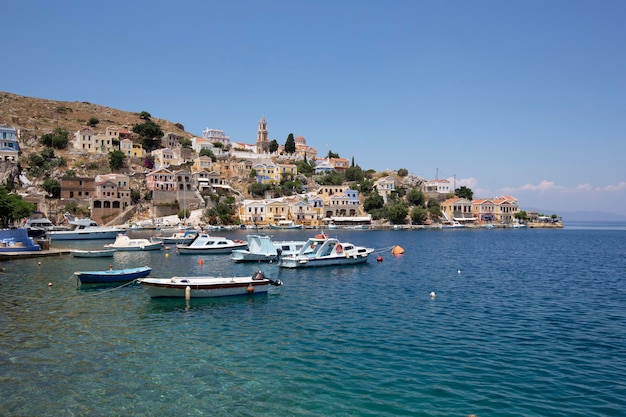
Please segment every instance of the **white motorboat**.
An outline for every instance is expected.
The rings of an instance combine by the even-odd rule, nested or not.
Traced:
[[[295,253],[301,249],[306,241],[273,241],[271,236],[267,235],[252,234],[247,235],[248,249],[236,249],[232,251],[231,259],[235,262],[271,262],[276,260],[280,256]]]
[[[233,240],[223,237],[212,236],[206,233],[199,233],[189,244],[185,245],[179,244],[175,246],[180,254],[228,254],[234,249],[246,248],[247,242],[240,240]]]
[[[164,244],[160,241],[152,241],[148,239],[144,238],[130,238],[127,234],[122,233],[118,234],[114,243],[104,245],[105,248],[112,249],[119,251],[145,251],[160,250]]]
[[[301,224],[296,224],[295,221],[291,220],[280,220],[278,223],[269,225],[270,229],[290,230],[293,229],[303,229],[303,225]]]
[[[339,265],[349,265],[365,263],[374,249],[361,246],[357,246],[348,242],[341,242],[336,238],[329,237],[325,234],[320,234],[308,239],[304,245],[297,253],[281,256],[279,262],[279,267],[294,268]]]
[[[65,216],[68,221],[69,230],[54,230],[46,233],[51,240],[75,240],[98,239],[115,239],[118,234],[124,232],[124,230],[117,227],[101,226],[93,220],[88,218],[76,219],[67,214]]]
[[[191,298],[201,298],[246,295],[267,293],[270,285],[279,286],[283,283],[279,280],[273,280],[266,278],[261,271],[257,271],[252,276],[216,277],[207,276],[189,277],[155,278],[143,278],[137,280],[146,291],[151,298],[168,297]]]

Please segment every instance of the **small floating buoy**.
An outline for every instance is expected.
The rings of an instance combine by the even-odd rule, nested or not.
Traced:
[[[198,265],[202,266],[203,262],[202,258],[201,257],[198,261]]]
[[[53,285],[50,281],[48,284],[49,288],[50,287]]]
[[[430,298],[433,299],[437,296],[436,295],[434,291],[433,290],[430,294]]]
[[[165,256],[167,259],[169,257],[169,253],[166,253]]]
[[[38,265],[39,266],[41,266],[41,262],[39,260]]]
[[[400,255],[404,253],[404,249],[401,247],[397,245],[394,245],[391,252],[394,255]]]
[[[248,289],[246,289],[248,293],[252,293],[254,292],[254,288],[251,284],[246,288]]]
[[[461,274],[461,270],[459,268],[457,271],[457,274]]]
[[[383,257],[379,255],[377,258],[377,262],[381,262],[383,261]]]
[[[191,291],[191,290],[190,286],[186,286],[185,291],[185,299],[188,300],[190,299]]]

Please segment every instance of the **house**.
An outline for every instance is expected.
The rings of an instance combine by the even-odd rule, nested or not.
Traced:
[[[89,127],[84,127],[74,133],[74,137],[73,142],[74,149],[90,153],[95,153],[95,145],[93,136],[95,135],[94,131]]]
[[[279,168],[276,164],[269,162],[271,163],[258,163],[252,166],[252,168],[256,173],[256,178],[257,182],[266,184],[269,183],[280,183],[281,174]]]
[[[244,200],[240,207],[240,218],[245,224],[254,225],[268,225],[269,223],[266,216],[266,212],[267,200]]]
[[[174,191],[177,189],[174,174],[168,170],[163,168],[154,171],[146,175],[146,185],[148,190],[157,191]]]
[[[378,179],[375,183],[375,188],[380,196],[382,196],[385,204],[387,204],[389,195],[390,195],[394,192],[396,187],[398,183],[394,177],[390,176],[386,176]]]
[[[8,126],[9,125],[0,125],[0,161],[4,161],[17,162],[20,150],[19,145],[17,140],[17,136],[16,129]]]
[[[144,158],[144,150],[142,146],[133,142],[130,138],[120,139],[120,150],[124,153],[126,157],[131,158]]]
[[[72,200],[78,204],[82,203],[88,205],[95,191],[95,179],[87,177],[63,177],[60,181],[60,196],[61,200]]]
[[[279,176],[280,176],[280,180],[286,180],[290,181],[294,180],[297,174],[297,166],[294,164],[279,164],[277,165]]]
[[[455,197],[444,200],[440,205],[441,210],[449,223],[458,222],[462,224],[470,223],[475,221],[472,209],[472,201],[459,197]]]
[[[330,161],[326,158],[319,158],[315,160],[315,166],[314,170],[315,174],[322,175],[335,171],[334,167],[330,164]]]
[[[501,196],[495,198],[492,200],[495,206],[495,216],[497,221],[503,223],[512,223],[515,215],[519,210],[517,199],[511,196]]]
[[[207,127],[202,133],[202,138],[210,144],[219,143],[222,145],[222,148],[229,148],[231,144],[230,141],[230,137],[225,135],[223,130],[214,129],[210,129]]]
[[[474,217],[480,222],[490,222],[495,221],[496,217],[496,209],[495,205],[493,201],[489,199],[474,199],[472,202],[472,212]]]
[[[98,175],[95,179],[95,190],[91,200],[91,217],[96,221],[100,223],[105,223],[121,213],[130,206],[131,202],[130,180],[129,176],[122,174],[109,174],[107,175]]]
[[[434,180],[430,180],[425,183],[424,190],[429,196],[440,194],[448,194],[454,192],[451,188],[450,181],[443,179],[436,179]]]

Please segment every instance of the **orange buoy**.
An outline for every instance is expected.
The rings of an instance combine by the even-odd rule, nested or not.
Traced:
[[[400,255],[404,253],[404,249],[401,247],[397,245],[395,245],[392,249],[391,253],[394,255]]]
[[[198,261],[198,263],[201,267],[203,263],[203,262],[202,258],[201,257]]]
[[[377,262],[381,262],[383,261],[383,257],[379,255],[377,258]]]
[[[248,293],[252,293],[254,292],[254,288],[251,284],[246,288],[248,289],[246,289]]]

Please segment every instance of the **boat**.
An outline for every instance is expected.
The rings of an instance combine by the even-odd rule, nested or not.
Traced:
[[[28,231],[24,228],[17,228],[13,229],[4,229],[0,230],[0,253],[32,252],[41,251],[41,246],[34,242],[33,238],[28,235]]]
[[[99,239],[115,239],[118,234],[124,232],[124,230],[117,227],[101,226],[93,220],[88,218],[77,219],[67,213],[65,216],[68,222],[69,230],[56,230],[47,232],[47,236],[52,240],[76,240]]]
[[[206,233],[199,233],[188,245],[178,244],[175,246],[180,254],[228,254],[234,249],[239,249],[247,247],[247,242],[239,240],[232,240],[225,237],[220,237],[212,236]]]
[[[70,251],[73,257],[89,258],[108,257],[113,257],[114,253],[115,253],[115,249],[91,250],[80,250],[76,249]]]
[[[115,270],[111,268],[107,270],[93,271],[82,271],[74,273],[77,277],[81,284],[104,283],[125,282],[129,282],[139,278],[147,277],[153,268],[144,265],[143,267],[121,269]]]
[[[257,271],[251,276],[217,277],[206,276],[188,277],[181,277],[175,276],[171,278],[146,278],[138,279],[138,283],[143,287],[151,298],[168,297],[191,298],[202,298],[247,295],[267,293],[270,285],[279,286],[283,283],[279,280],[273,280],[266,278],[262,271]]]
[[[157,235],[156,238],[161,240],[165,244],[187,244],[191,242],[198,234],[198,230],[192,229],[188,230],[174,232],[170,235],[165,236]]]
[[[296,253],[279,257],[279,267],[294,268],[338,265],[349,265],[365,263],[374,249],[361,246],[357,246],[348,242],[341,242],[336,238],[329,237],[325,234],[318,234],[306,241],[304,246]]]
[[[279,256],[295,253],[304,245],[305,241],[273,241],[270,235],[250,234],[247,237],[248,249],[236,249],[232,251],[231,258],[234,262],[272,262],[278,259]]]
[[[27,229],[28,236],[33,237],[40,237],[51,231],[66,230],[70,229],[66,226],[57,226],[53,224],[50,220],[45,217],[41,216],[33,216],[23,221],[20,227]]]
[[[113,249],[119,251],[143,251],[160,250],[163,246],[161,241],[152,241],[148,239],[144,238],[131,238],[125,233],[118,234],[114,243],[104,245],[105,248]]]
[[[295,221],[291,220],[281,220],[276,224],[271,224],[269,225],[270,229],[290,230],[291,229],[303,229],[303,225],[301,224],[296,224]]]

